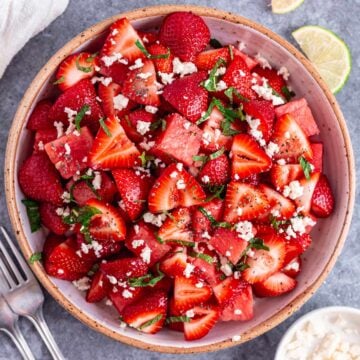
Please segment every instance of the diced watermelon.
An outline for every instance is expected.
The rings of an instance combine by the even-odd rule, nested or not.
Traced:
[[[311,146],[313,153],[313,158],[311,162],[314,167],[314,171],[318,172],[322,172],[323,162],[323,144],[321,143],[312,143]]]

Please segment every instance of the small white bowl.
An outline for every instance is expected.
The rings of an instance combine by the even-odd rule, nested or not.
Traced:
[[[334,331],[342,331],[341,329],[347,328],[352,329],[356,329],[358,333],[349,335],[348,341],[360,346],[360,310],[355,308],[342,306],[331,306],[314,310],[301,317],[290,326],[283,336],[279,344],[278,345],[274,360],[289,360],[285,353],[286,347],[292,340],[296,332],[304,327],[307,322],[328,324],[330,316],[334,318],[339,317],[335,322],[331,322],[331,330]],[[307,349],[302,348],[302,352]],[[305,352],[302,356],[306,356]],[[344,322],[340,324],[339,322]]]

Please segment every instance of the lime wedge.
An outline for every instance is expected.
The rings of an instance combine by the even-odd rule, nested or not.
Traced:
[[[351,70],[351,54],[349,49],[343,40],[339,38],[336,34],[329,30],[319,26],[303,26],[292,33],[293,36],[302,50],[318,71],[333,93],[337,93],[343,87],[347,80]]]
[[[302,4],[304,0],[272,0],[271,3],[272,8],[272,12],[276,14],[284,14],[290,12],[294,10]]]

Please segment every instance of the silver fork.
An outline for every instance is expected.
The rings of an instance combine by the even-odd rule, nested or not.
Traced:
[[[18,326],[18,315],[13,312],[8,305],[4,297],[0,296],[0,330],[6,333],[12,340],[25,360],[36,360],[32,353],[29,347]],[[2,278],[1,272],[0,274],[0,293],[2,290],[2,284],[4,284],[6,280]]]
[[[43,314],[43,308],[44,296],[38,283],[26,262],[20,254],[5,229],[1,225],[0,229],[14,256],[17,260],[25,276],[23,277],[4,245],[0,242],[0,250],[3,254],[14,277],[9,272],[5,263],[0,256],[0,267],[8,283],[8,288],[1,293],[6,300],[12,311],[21,316],[25,317],[33,323],[47,347],[53,358],[57,360],[65,360],[53,337],[45,321]]]

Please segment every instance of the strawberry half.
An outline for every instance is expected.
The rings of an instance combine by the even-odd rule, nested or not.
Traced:
[[[174,282],[174,306],[179,312],[183,312],[190,309],[195,306],[206,302],[210,298],[212,294],[212,290],[210,286],[205,283],[205,282],[194,276],[188,277],[180,276],[176,276]]]
[[[199,84],[207,78],[207,72],[202,71],[174,80],[172,83],[165,86],[163,92],[164,99],[170,104],[181,114],[189,120],[193,122],[197,121],[202,115],[201,114],[207,110],[208,104],[208,92]]]
[[[49,100],[43,100],[39,102],[38,102],[35,107],[31,114],[27,123],[26,128],[33,131],[40,130],[50,129],[54,129],[54,127],[53,123],[49,120],[48,116],[50,109],[52,106],[52,102]]]
[[[71,87],[81,80],[93,77],[95,73],[95,67],[97,64],[97,58],[91,54],[86,52],[82,52],[77,54],[73,54],[67,57],[59,66],[56,76],[60,90],[64,91]]]
[[[219,304],[221,310],[220,315],[220,320],[225,321],[229,321],[233,320],[238,321],[246,321],[253,318],[253,299],[251,286],[241,279],[236,279],[232,277],[228,277],[213,288],[214,294]]]
[[[58,235],[62,235],[66,233],[69,229],[69,226],[62,221],[62,217],[58,215],[56,211],[58,208],[58,206],[53,204],[44,202],[40,204],[39,209],[40,216],[41,220],[41,223],[46,227],[52,232]]]
[[[205,200],[206,196],[202,188],[195,178],[188,173],[181,167],[176,164],[170,164],[155,182],[149,194],[148,203],[149,210],[154,213],[157,213],[170,210],[179,206],[188,207],[200,204]]]
[[[183,276],[184,271],[187,265],[187,261],[186,248],[184,247],[175,247],[173,251],[169,252],[167,256],[163,259],[162,260],[160,264],[160,270],[170,277]]]
[[[255,294],[259,297],[273,297],[282,295],[287,293],[291,291],[296,287],[297,281],[291,277],[281,272],[277,272],[272,275],[264,281],[254,284],[254,290]]]
[[[200,53],[196,56],[195,61],[194,61],[196,66],[199,71],[205,70],[206,71],[212,70],[215,65],[219,59],[223,59],[226,63],[228,63],[230,59],[229,48],[227,47],[223,47],[225,48],[213,49],[204,51]]]
[[[292,164],[280,165],[274,164],[270,171],[270,179],[275,188],[279,190],[291,182],[295,180],[299,180],[303,175],[303,170],[300,164]]]
[[[100,270],[106,275],[111,277],[115,277],[119,282],[126,281],[130,278],[135,278],[143,276],[148,273],[148,267],[141,259],[137,258],[123,258],[121,259],[105,262],[100,263]]]
[[[298,256],[291,260],[286,266],[285,265],[281,271],[288,276],[292,277],[293,278],[297,277],[301,271],[302,262],[300,256]]]
[[[93,303],[98,302],[104,299],[109,291],[111,287],[110,283],[108,279],[104,273],[100,271],[97,271],[92,279],[90,288],[87,293],[86,296],[86,301],[90,303]]]
[[[146,333],[153,334],[157,333],[162,327],[166,318],[168,298],[164,291],[158,290],[159,291],[146,292],[146,294],[134,303],[126,306],[122,313],[123,320],[130,326]]]
[[[123,85],[122,92],[130,99],[139,104],[145,105],[158,106],[160,105],[160,99],[157,93],[156,76],[155,68],[153,62],[150,60],[144,60],[142,68],[134,69],[129,71]]]
[[[111,57],[117,54],[120,54],[131,63],[140,58],[144,58],[144,54],[142,52],[136,44],[137,41],[143,46],[144,46],[141,39],[136,31],[132,26],[127,18],[120,18],[111,25],[109,29],[109,34],[106,39],[101,51],[101,58],[106,57]]]
[[[119,192],[124,203],[126,211],[130,219],[133,220],[137,219],[142,213],[145,209],[147,197],[152,183],[152,179],[149,174],[140,172],[139,170],[135,171],[131,169],[118,169],[112,171],[113,176],[117,186]]]
[[[260,146],[250,135],[244,134],[239,134],[234,137],[233,144],[231,149],[232,155],[232,178],[237,179],[241,178],[242,179],[246,178],[252,175],[267,171],[270,169],[272,163],[270,158]]]
[[[322,174],[314,190],[312,197],[311,207],[311,211],[318,217],[328,217],[333,212],[334,204],[334,197],[330,185],[326,176]]]
[[[261,237],[267,247],[269,247],[269,251],[262,249],[253,249],[254,254],[250,257],[248,257],[246,262],[249,267],[242,272],[243,279],[252,284],[259,282],[262,282],[281,269],[284,263],[285,255],[286,251],[285,242],[283,238],[275,234],[262,234]]]
[[[193,61],[198,53],[205,49],[210,40],[210,32],[203,19],[199,16],[190,12],[173,12],[165,17],[162,23],[159,34],[160,42],[171,49],[172,53],[183,61]]]
[[[225,185],[229,181],[230,175],[230,164],[227,155],[223,154],[215,159],[209,159],[201,170],[198,176],[201,182],[205,185],[212,186],[216,186]]]
[[[270,209],[270,204],[265,194],[255,186],[249,184],[237,182],[232,182],[228,185],[225,199],[224,214],[224,220],[233,223],[240,220],[250,220],[266,213]]]
[[[302,213],[307,214],[310,212],[312,204],[312,200],[315,189],[320,179],[321,174],[316,172],[312,172],[310,176],[310,179],[308,180],[305,178],[300,179],[299,182],[300,186],[303,190],[303,194],[299,197],[294,200],[294,201],[297,206],[302,208]]]
[[[42,153],[34,154],[24,161],[19,170],[18,177],[19,184],[25,196],[38,201],[42,201],[60,205],[62,204],[62,199],[63,189],[60,181],[60,177],[54,166],[49,159],[46,154]]]
[[[174,57],[170,52],[170,50],[166,47],[158,43],[155,43],[149,46],[148,47],[148,51],[151,55],[156,56],[167,54],[169,54],[170,55],[166,58],[154,58],[153,61],[157,72],[166,73],[172,73],[173,71],[173,61]]]
[[[94,239],[106,241],[105,240],[121,241],[125,239],[126,233],[126,225],[124,221],[116,208],[111,205],[96,199],[89,199],[85,205],[98,210],[102,213],[96,214],[91,217],[89,228],[90,234]]]
[[[131,167],[137,164],[139,160],[140,153],[133,143],[127,137],[124,130],[120,124],[118,118],[113,116],[106,119],[104,122],[107,132],[102,128],[98,131],[91,151],[89,155],[89,162],[91,167],[95,169],[112,169],[122,167]]]

